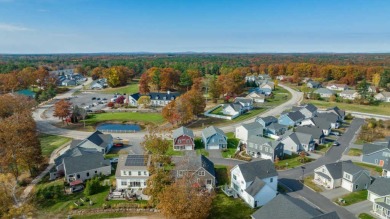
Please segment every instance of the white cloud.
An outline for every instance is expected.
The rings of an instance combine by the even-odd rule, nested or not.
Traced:
[[[0,31],[14,32],[27,31],[34,31],[34,29],[29,28],[21,26],[10,24],[4,23],[0,23]]]

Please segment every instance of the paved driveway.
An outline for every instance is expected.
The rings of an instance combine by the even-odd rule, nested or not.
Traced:
[[[351,193],[349,191],[343,188],[337,188],[335,189],[326,190],[323,192],[321,192],[321,195],[325,196],[327,198],[331,201],[333,201],[333,199],[340,197],[346,194]]]
[[[209,158],[223,158],[221,152],[221,150],[208,150],[209,154]]]
[[[370,201],[366,200],[349,206],[347,206],[345,208],[352,213],[357,216],[358,215],[362,213],[370,213],[370,212],[372,209],[373,205]]]

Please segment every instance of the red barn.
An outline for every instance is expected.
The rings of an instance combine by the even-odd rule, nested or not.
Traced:
[[[194,136],[193,131],[185,127],[181,127],[173,131],[173,149],[176,150],[194,150],[195,143],[194,142]]]

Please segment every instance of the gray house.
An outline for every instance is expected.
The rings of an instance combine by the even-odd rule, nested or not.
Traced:
[[[339,116],[337,114],[330,112],[325,112],[323,113],[318,113],[317,116],[318,118],[322,118],[329,122],[331,126],[332,129],[336,129],[340,127],[341,121],[339,121]]]
[[[318,94],[321,98],[330,98],[334,93],[335,95],[335,91],[325,88],[320,88],[318,89],[313,92],[314,94]]]
[[[311,118],[315,116],[316,116],[318,108],[312,104],[306,104],[306,105],[295,107],[292,108],[292,111],[299,111],[304,115],[307,120],[307,118]]]
[[[332,189],[336,188],[341,186],[351,192],[360,190],[367,189],[371,182],[370,172],[362,167],[355,165],[350,161],[343,161],[324,165],[314,170],[315,176],[314,174],[314,179],[318,184],[322,184],[325,187]]]
[[[288,127],[284,125],[277,123],[272,123],[270,124],[264,128],[264,135],[275,139],[282,135],[287,131]]]
[[[325,111],[327,112],[331,112],[334,113],[339,117],[339,121],[341,122],[344,121],[344,120],[346,113],[344,110],[342,110],[336,106],[334,107],[329,108]]]
[[[323,133],[322,129],[319,128],[314,126],[309,127],[307,126],[300,126],[296,128],[296,132],[299,133],[303,133],[308,134],[312,136],[316,144],[323,144],[324,142],[324,137],[325,137]]]
[[[300,199],[289,196],[283,194],[279,194],[273,199],[269,202],[263,206],[250,216],[253,219],[269,219],[273,218],[278,219],[322,219],[340,219],[336,212],[325,213],[325,214]]]
[[[259,157],[263,159],[270,159],[271,161],[275,161],[276,157],[282,158],[284,154],[283,153],[283,149],[284,145],[279,141],[274,141],[263,137],[255,136],[254,135],[249,137],[248,142],[246,149],[247,154],[248,154],[254,157]]]
[[[191,176],[196,182],[200,186],[206,187],[207,189],[211,189],[215,187],[217,183],[216,179],[216,175],[213,162],[212,162],[206,157],[202,155],[196,155],[196,153],[188,153],[187,152],[188,156],[184,156],[182,160],[175,163],[175,168],[173,172],[175,178],[178,179],[184,176]]]
[[[227,138],[224,132],[220,129],[213,126],[209,126],[202,131],[202,140],[205,146],[206,151],[207,150],[212,149],[222,149],[227,147]]]
[[[264,127],[265,127],[271,124],[272,123],[276,123],[278,122],[277,118],[276,118],[272,116],[269,116],[265,117],[258,117],[254,120],[259,123]]]
[[[327,136],[330,134],[331,130],[331,123],[327,120],[325,118],[315,117],[313,118],[307,119],[302,121],[301,124],[301,126],[314,126],[321,129],[326,137]]]
[[[113,145],[113,139],[112,135],[108,134],[104,134],[101,132],[97,130],[85,139],[80,141],[81,140],[73,140],[71,144],[71,148],[78,147],[80,147],[89,150],[95,150],[101,152],[105,154],[109,152]]]
[[[313,137],[309,134],[302,133],[296,132],[291,132],[288,136],[284,137],[281,141],[284,145],[284,153],[287,154],[291,155],[293,153],[297,153],[301,151],[310,151],[314,150],[315,144]]]
[[[371,143],[365,144],[363,146],[363,153],[362,160],[363,162],[381,166],[388,165],[389,161],[390,153],[390,136],[383,141],[379,141]]]
[[[321,87],[321,83],[315,81],[309,80],[306,85],[307,85],[308,88],[320,88]]]

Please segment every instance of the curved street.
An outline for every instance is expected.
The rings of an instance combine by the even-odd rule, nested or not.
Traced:
[[[340,217],[346,219],[355,218],[355,216],[344,208],[333,203],[328,199],[318,193],[313,191],[305,186],[300,181],[303,175],[307,175],[313,173],[314,169],[324,164],[334,162],[340,160],[343,152],[349,145],[354,136],[364,121],[363,119],[354,119],[351,125],[345,134],[339,138],[340,146],[331,148],[325,155],[317,160],[302,166],[305,168],[304,173],[300,167],[284,171],[279,171],[279,179],[280,183],[289,189],[291,196],[299,197],[304,199],[324,212],[337,211]],[[57,123],[59,120],[50,115],[43,115],[46,110],[54,105],[49,103],[38,107],[33,114],[39,132],[55,135],[59,135],[77,139],[82,139],[87,137],[91,132],[78,131],[59,128],[52,124]],[[262,113],[258,116],[276,116],[295,105],[299,104],[303,98],[303,94],[292,89],[284,85],[279,85],[287,90],[292,94],[292,98],[286,102]],[[118,137],[128,139],[133,143],[139,144],[146,133],[145,131],[134,133],[116,133],[111,135]],[[246,123],[253,122],[255,118],[250,118],[244,121],[219,127],[225,132],[233,132],[236,127]],[[216,164],[233,166],[244,161],[220,158],[210,158]],[[82,88],[78,86],[66,93],[57,96],[58,99],[71,97],[75,91]],[[142,152],[142,150],[138,145],[138,149],[132,147],[133,153]],[[58,153],[52,153],[50,160],[53,161]],[[25,198],[30,191],[25,191],[23,195]],[[195,134],[199,136],[201,131],[196,131]],[[39,179],[33,180],[38,181]]]

